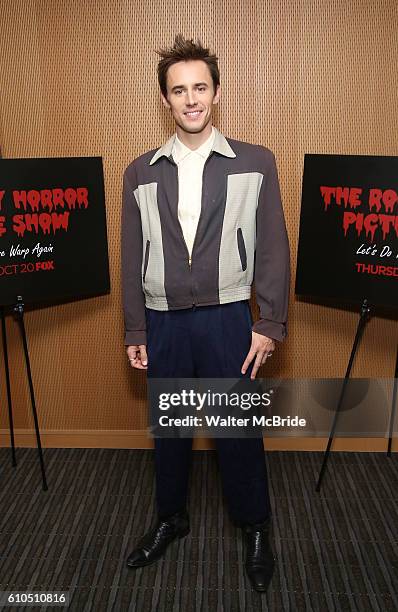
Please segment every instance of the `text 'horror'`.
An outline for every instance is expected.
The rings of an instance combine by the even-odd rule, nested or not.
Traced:
[[[57,188],[37,190],[13,190],[9,193],[0,189],[0,213],[10,210],[15,213],[11,218],[12,222],[8,228],[5,215],[0,214],[0,237],[4,235],[9,229],[16,233],[19,237],[23,237],[25,232],[42,233],[46,236],[59,230],[68,231],[70,216],[75,210],[87,209],[89,205],[88,192],[87,187],[69,187],[65,189]]]

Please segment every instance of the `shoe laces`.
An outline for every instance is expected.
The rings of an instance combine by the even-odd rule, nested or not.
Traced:
[[[266,530],[254,529],[248,532],[247,543],[247,560],[253,562],[265,562],[269,545],[268,538],[268,534]]]
[[[144,541],[142,546],[148,553],[157,548],[161,540],[167,535],[171,535],[175,528],[175,526],[169,522],[165,521],[161,521],[158,526],[153,529],[147,536]]]
[[[257,556],[261,548],[261,532],[259,531],[255,531],[251,533],[251,536],[249,540],[250,545],[249,548],[249,552],[250,556]]]

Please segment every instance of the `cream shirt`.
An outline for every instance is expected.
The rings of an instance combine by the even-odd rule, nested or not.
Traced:
[[[192,250],[200,214],[201,210],[202,184],[202,180],[204,164],[212,149],[215,137],[215,132],[212,126],[212,132],[209,138],[198,148],[194,150],[190,149],[180,141],[176,134],[172,152],[172,157],[178,167],[178,185],[179,189],[178,208],[178,218],[181,225],[190,258],[192,254]]]

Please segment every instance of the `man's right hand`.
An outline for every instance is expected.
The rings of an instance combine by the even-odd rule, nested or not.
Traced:
[[[147,368],[148,361],[146,349],[146,345],[131,345],[127,347],[127,353],[131,366],[135,368],[140,369],[146,370]]]

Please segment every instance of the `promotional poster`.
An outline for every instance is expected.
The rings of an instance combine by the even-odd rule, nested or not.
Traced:
[[[87,158],[18,159],[0,159],[0,305],[14,305],[20,295],[26,303],[56,299],[70,299],[107,293],[110,289],[102,159],[97,157]]]
[[[297,262],[296,293],[304,296],[338,298],[343,300],[362,303],[365,298],[370,304],[398,308],[398,157],[339,155],[314,155],[306,154],[304,166],[299,244]]]

